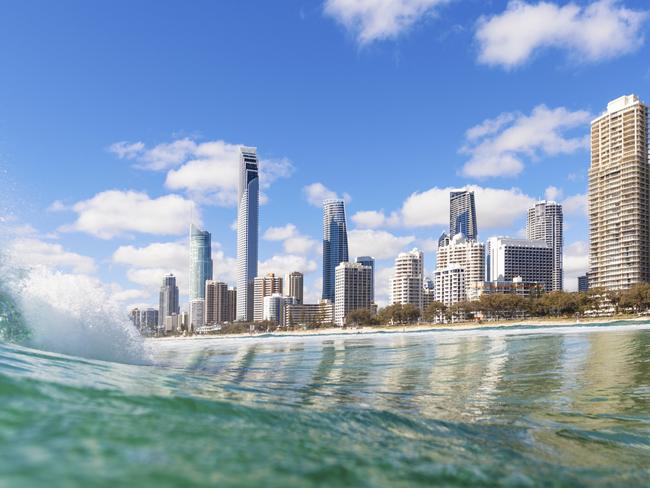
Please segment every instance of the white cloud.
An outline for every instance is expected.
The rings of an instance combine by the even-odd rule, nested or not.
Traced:
[[[562,202],[563,208],[563,213],[570,215],[588,216],[588,199],[586,194],[577,194],[572,196],[568,197]]]
[[[272,227],[268,228],[264,234],[263,239],[271,241],[282,241],[294,236],[297,235],[297,229],[295,225],[291,224],[287,224],[282,227]]]
[[[351,259],[358,256],[373,256],[376,260],[392,259],[407,246],[416,240],[415,236],[396,236],[386,231],[367,229],[363,230],[353,230],[348,233],[350,255]]]
[[[377,267],[375,270],[375,301],[379,307],[384,307],[388,305],[390,301],[391,291],[391,283],[394,273],[394,268],[392,265],[387,267]]]
[[[138,156],[142,153],[145,147],[144,143],[140,142],[130,143],[126,141],[122,141],[111,144],[108,149],[111,152],[115,154],[121,159],[133,159]]]
[[[165,184],[168,189],[186,191],[193,199],[207,203],[223,206],[231,206],[236,205],[238,186],[239,149],[242,145],[229,143],[222,140],[208,141],[200,143],[188,138],[160,144],[147,150],[142,143],[131,144],[124,142],[114,144],[109,149],[120,157],[134,160],[138,168],[156,171],[167,171]],[[292,163],[286,158],[278,159],[260,159],[259,166],[261,190],[267,190],[277,179],[290,177],[294,169]],[[267,202],[268,197],[263,192],[260,196],[261,203]]]
[[[288,254],[307,255],[318,250],[318,245],[317,241],[307,236],[301,234],[298,230],[295,225],[289,223],[281,227],[269,227],[264,234],[263,239],[271,241],[283,241],[284,250]]]
[[[8,251],[13,263],[19,266],[31,267],[32,266],[42,266],[60,271],[68,271],[78,274],[93,274],[96,270],[95,262],[92,258],[72,252],[66,251],[62,245],[43,242],[34,238],[20,238],[11,242],[8,248]]]
[[[62,212],[68,210],[68,208],[61,200],[57,200],[53,202],[52,203],[47,209],[48,212]]]
[[[384,210],[378,211],[369,210],[371,211],[359,211],[352,216],[352,219],[358,228],[373,229],[386,226],[396,226],[399,222],[399,217],[395,212],[388,216],[384,214]]]
[[[193,211],[194,218],[200,220],[198,213],[193,203],[178,195],[168,195],[157,198],[151,198],[145,193],[130,191],[109,190],[99,193],[90,199],[76,203],[72,208],[78,215],[77,219],[73,224],[61,227],[61,231],[77,231],[84,232],[103,239],[110,239],[116,236],[132,233],[140,233],[162,235],[178,235],[187,231],[187,224]]]
[[[318,268],[316,261],[303,256],[287,254],[288,255],[277,255],[270,258],[259,263],[258,270],[258,275],[265,275],[269,273],[275,273],[276,275],[283,276],[294,271],[298,271],[307,274],[315,272]]]
[[[471,185],[464,188],[475,192],[478,226],[479,230],[494,228],[502,229],[510,226],[518,220],[524,218],[529,207],[535,202],[533,198],[523,193],[517,188],[506,189],[488,188]],[[449,193],[458,188],[440,188],[434,187],[424,192],[412,194],[404,203],[401,210],[402,225],[409,227],[449,226]]]
[[[324,9],[325,13],[335,19],[355,35],[359,44],[366,44],[379,40],[395,38],[403,32],[407,30],[420,19],[434,16],[438,7],[449,0],[326,0]]]
[[[589,270],[589,247],[587,243],[582,241],[577,241],[565,247],[563,257],[564,283],[564,288],[569,291],[573,291],[577,290],[577,277],[583,275]]]
[[[552,201],[556,201],[560,200],[563,196],[563,190],[560,188],[554,186],[550,186],[546,188],[545,192],[545,196],[546,200]]]
[[[626,9],[619,0],[599,0],[583,6],[571,2],[561,6],[551,2],[545,1],[534,3],[518,0],[511,0],[503,13],[490,17],[484,17],[479,20],[475,37],[480,45],[479,60],[482,63],[510,68],[523,64],[537,51],[547,48],[565,49],[573,60],[580,62],[596,62],[629,53],[638,49],[644,42],[642,27],[648,13]]]
[[[588,136],[570,137],[565,133],[577,128],[584,129],[591,116],[587,111],[571,111],[563,107],[550,109],[544,105],[539,105],[528,115],[517,113],[505,113],[469,129],[466,134],[466,143],[460,152],[470,155],[470,159],[463,167],[463,174],[468,177],[479,178],[503,176],[515,176],[524,169],[523,156],[535,159],[543,155],[550,156],[572,153],[579,150],[588,148]]]
[[[337,193],[329,189],[321,183],[317,182],[304,187],[303,191],[309,204],[316,207],[322,207],[323,200],[342,198],[348,204],[352,197],[346,193],[340,198]]]

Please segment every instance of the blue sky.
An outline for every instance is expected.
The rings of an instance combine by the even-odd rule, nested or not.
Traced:
[[[125,305],[156,303],[156,289],[163,273],[175,271],[185,289],[187,269],[186,236],[191,211],[213,235],[216,277],[232,282],[235,251],[234,156],[237,143],[256,146],[263,162],[264,205],[261,210],[261,270],[283,273],[297,268],[307,273],[308,297],[316,300],[320,290],[321,197],[335,194],[347,198],[352,254],[375,254],[379,259],[377,286],[380,301],[385,302],[392,261],[399,250],[423,247],[429,274],[436,263],[433,242],[446,227],[449,188],[476,187],[480,237],[520,234],[525,224],[525,209],[534,199],[547,196],[565,203],[567,286],[587,267],[587,224],[585,202],[589,122],[611,99],[633,92],[650,101],[650,53],[645,41],[650,24],[647,2],[639,0],[606,1],[348,0],[262,2],[164,1],[102,2],[7,1],[0,17],[0,166],[3,182],[0,210],[7,249],[19,259],[101,279]]]

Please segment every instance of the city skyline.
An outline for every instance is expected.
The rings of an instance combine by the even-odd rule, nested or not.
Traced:
[[[0,98],[2,105],[0,164],[12,202],[1,201],[0,217],[9,248],[26,259],[74,274],[95,276],[114,291],[122,308],[155,306],[162,276],[171,272],[178,278],[182,304],[188,303],[187,226],[192,217],[213,235],[214,279],[236,284],[236,167],[240,144],[257,146],[260,159],[259,274],[304,272],[305,303],[316,303],[321,294],[321,199],[338,196],[346,202],[350,256],[374,255],[377,302],[387,304],[394,257],[416,246],[425,252],[425,277],[433,276],[438,235],[447,228],[449,191],[466,188],[475,192],[480,240],[496,235],[524,237],[527,209],[540,199],[557,200],[565,208],[565,288],[575,289],[577,276],[587,271],[588,235],[586,204],[589,124],[617,97],[634,93],[647,102],[650,97],[650,75],[639,68],[649,51],[641,40],[648,24],[641,22],[624,28],[621,47],[574,65],[572,56],[581,49],[563,42],[546,49],[538,45],[513,63],[481,61],[486,32],[473,25],[461,32],[454,18],[508,21],[506,6],[452,5],[436,10],[441,16],[426,22],[419,14],[392,34],[360,41],[357,21],[347,27],[335,13],[283,5],[271,16],[264,6],[248,17],[251,26],[264,33],[268,17],[281,23],[288,38],[273,38],[269,49],[297,37],[304,41],[297,55],[313,55],[300,72],[281,70],[296,61],[283,56],[272,62],[246,40],[230,48],[227,66],[246,64],[229,70],[193,62],[172,74],[152,68],[146,81],[118,70],[123,64],[135,72],[143,59],[157,59],[154,48],[144,43],[133,54],[124,46],[115,46],[121,57],[103,62],[113,70],[103,83],[94,77],[107,74],[91,56],[83,57],[86,78],[66,77],[75,71],[70,51],[62,50],[60,64],[47,67],[55,79],[70,80],[41,87],[37,97],[26,73],[40,73],[25,42],[14,53],[4,53],[9,76]],[[22,33],[5,21],[3,35],[19,39],[29,34],[40,44],[62,38],[97,48],[98,38],[92,30],[100,18],[71,8],[86,27],[80,31],[45,25],[40,19]],[[192,50],[218,66],[204,39],[214,39],[217,53],[232,29],[225,25],[215,34],[190,33],[171,56],[184,67],[180,54]],[[160,15],[205,21],[242,16],[241,6],[207,7],[201,18],[189,8]],[[640,1],[610,4],[613,22],[622,22],[617,14],[624,7],[638,13],[647,6]],[[133,40],[145,39],[131,19],[119,29]],[[331,57],[322,55],[310,33],[332,45]],[[265,83],[246,83],[251,65],[264,75]],[[42,97],[65,102],[65,107],[31,103]],[[163,42],[163,30],[152,26],[151,41]],[[80,90],[84,82],[104,87],[101,92]],[[190,94],[191,80],[180,74],[192,72],[197,83]],[[133,20],[145,14],[144,9],[134,7]],[[450,59],[443,73],[436,59]],[[43,134],[41,143],[33,144],[31,134]],[[61,128],[55,140],[47,127]],[[534,82],[543,72],[544,83]]]

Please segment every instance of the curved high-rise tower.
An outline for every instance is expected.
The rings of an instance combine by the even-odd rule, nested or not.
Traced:
[[[190,267],[189,300],[205,299],[205,281],[213,279],[213,262],[211,256],[211,236],[209,232],[201,230],[192,223],[190,226]]]
[[[258,160],[255,148],[241,147],[240,152],[238,205],[237,238],[237,321],[253,321],[253,293],[254,279],[257,275],[258,255],[259,198],[259,185]]]
[[[322,298],[335,301],[335,279],[336,267],[342,262],[346,262],[349,260],[348,253],[348,243],[344,201],[339,199],[328,199],[323,202],[323,275]]]

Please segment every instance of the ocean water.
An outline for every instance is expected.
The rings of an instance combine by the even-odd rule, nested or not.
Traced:
[[[112,361],[110,349],[41,340],[36,333],[0,342],[0,487],[177,486],[386,486],[650,486],[650,323],[539,329],[514,328],[491,330],[368,335],[143,341],[136,346],[139,356],[124,353],[124,343],[117,341]],[[72,355],[70,347],[82,348]]]

